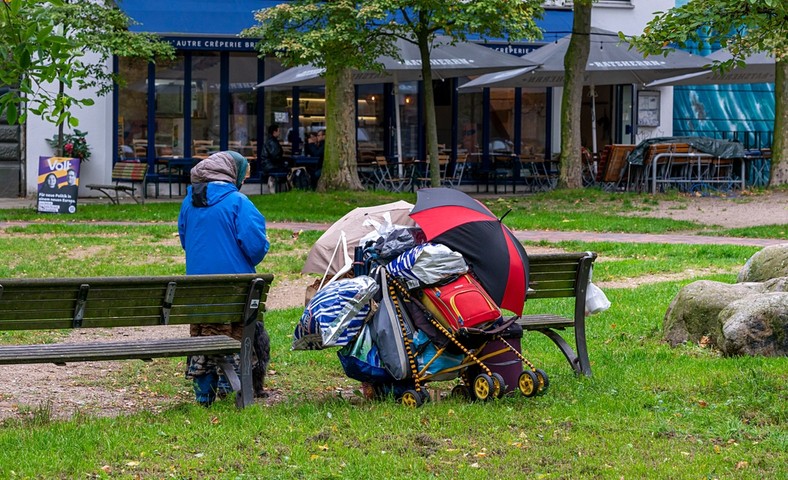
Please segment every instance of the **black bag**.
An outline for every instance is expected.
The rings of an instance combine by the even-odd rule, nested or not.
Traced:
[[[305,167],[296,167],[291,169],[288,175],[287,180],[288,184],[291,189],[308,190],[312,187],[311,186],[309,175]]]

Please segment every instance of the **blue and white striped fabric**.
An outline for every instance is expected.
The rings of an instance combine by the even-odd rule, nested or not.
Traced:
[[[396,278],[405,281],[408,287],[412,289],[439,283],[445,279],[452,276],[466,273],[468,269],[466,262],[460,253],[452,250],[445,245],[433,243],[425,243],[416,246],[404,252],[386,265],[387,271]]]
[[[338,280],[331,283],[316,293],[305,309],[294,332],[293,350],[316,350],[334,346],[343,346],[348,344],[358,333],[371,308],[370,300],[378,289],[377,281],[368,276],[360,276],[355,278]]]

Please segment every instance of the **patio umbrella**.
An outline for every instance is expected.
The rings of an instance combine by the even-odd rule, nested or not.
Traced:
[[[666,86],[692,85],[736,84],[747,83],[771,83],[775,81],[775,58],[764,52],[759,52],[748,57],[744,60],[745,64],[742,68],[737,66],[721,75],[708,69],[698,72],[658,80],[648,83],[647,87]],[[721,49],[703,58],[709,64],[715,61],[727,61],[733,57],[726,49]]]
[[[481,203],[459,190],[447,188],[428,188],[418,190],[416,204],[410,215],[424,232],[428,240],[445,245],[461,253],[484,288],[498,305],[518,315],[522,314],[528,282],[528,261],[526,252],[514,235],[491,211]]]
[[[430,49],[430,62],[434,79],[452,78],[536,65],[526,59],[500,52],[481,45],[469,42],[453,42],[450,36],[436,36]],[[395,83],[395,89],[399,83],[421,80],[421,55],[416,45],[403,39],[398,39],[395,44],[401,58],[382,56],[376,60],[383,66],[382,72],[366,71],[354,71],[352,75],[354,84],[387,83]],[[323,77],[324,69],[309,65],[292,68],[270,78],[255,87],[283,87],[324,85],[325,81]],[[399,108],[395,108],[398,158],[402,159]]]
[[[595,110],[593,88],[597,85],[634,84],[643,85],[661,78],[702,71],[707,62],[703,58],[681,51],[670,52],[667,56],[657,55],[644,56],[620,40],[617,33],[598,28],[592,27],[590,36],[591,46],[582,82],[592,88],[592,110]],[[564,77],[564,57],[568,48],[571,35],[558,39],[555,43],[547,44],[529,53],[521,58],[540,65],[534,69],[524,67],[517,70],[483,75],[461,86],[460,89],[470,89],[484,87],[554,87],[563,85]],[[593,118],[592,127],[593,150],[596,154],[596,122]]]
[[[302,273],[317,273],[325,275],[334,275],[349,267],[348,261],[354,257],[354,250],[364,236],[375,231],[376,227],[374,223],[382,224],[389,219],[393,225],[415,226],[414,221],[408,216],[414,205],[404,200],[391,203],[368,207],[359,207],[352,210],[337,221],[323,233],[313,246],[302,269]]]

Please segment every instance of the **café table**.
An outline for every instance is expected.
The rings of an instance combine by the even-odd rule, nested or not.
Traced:
[[[156,158],[156,163],[164,167],[163,173],[165,174],[167,179],[170,199],[172,196],[172,187],[175,182],[178,187],[178,196],[182,195],[181,185],[184,183],[188,185],[190,182],[190,169],[203,158],[174,156],[165,156]]]

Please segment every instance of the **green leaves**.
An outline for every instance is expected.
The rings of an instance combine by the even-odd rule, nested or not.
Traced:
[[[78,120],[71,113],[72,107],[94,105],[94,100],[76,98],[71,90],[58,91],[49,84],[57,82],[70,89],[82,90],[96,86],[100,95],[111,91],[113,78],[108,62],[113,54],[138,57],[152,60],[158,57],[174,57],[174,49],[151,35],[130,33],[128,28],[132,21],[118,9],[100,2],[79,2],[67,3],[61,0],[16,0],[0,4],[0,84],[14,86],[0,95],[0,114],[5,113],[13,124],[25,122],[27,111],[57,124],[78,125]],[[87,51],[98,55],[88,57]]]

